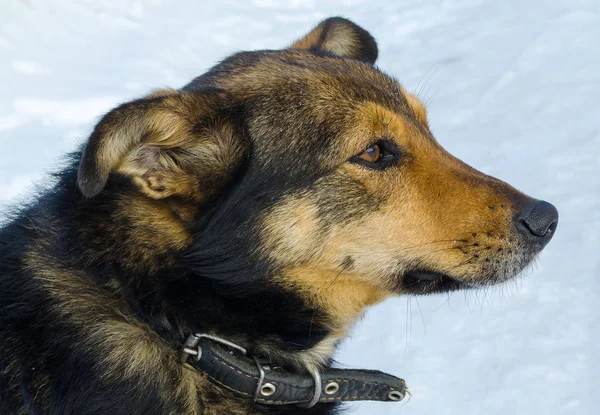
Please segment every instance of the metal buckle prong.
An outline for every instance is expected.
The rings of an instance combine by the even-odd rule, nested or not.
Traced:
[[[199,336],[194,334],[190,334],[187,338],[184,343],[181,351],[179,357],[181,363],[186,363],[190,355],[191,356],[197,356],[200,352],[196,349],[195,349],[199,342],[200,338]]]
[[[229,341],[214,335],[208,334],[199,333],[195,334],[190,334],[185,341],[182,349],[180,353],[180,361],[185,364],[190,356],[195,356],[199,359],[201,356],[201,348],[199,345],[199,343],[202,338],[206,338],[222,344],[226,346],[230,347],[239,351],[245,355],[248,355],[247,350],[241,346]]]
[[[215,335],[207,334],[195,334],[197,335],[193,335],[198,338],[198,342],[201,338],[206,338],[222,344],[226,346],[230,347],[239,351],[244,355],[248,356],[248,353],[246,349],[232,342],[222,338]]]

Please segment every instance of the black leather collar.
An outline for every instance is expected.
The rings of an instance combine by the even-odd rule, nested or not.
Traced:
[[[181,355],[181,362],[204,373],[214,382],[238,395],[263,405],[278,405],[297,404],[308,408],[317,403],[330,402],[372,400],[381,401],[401,401],[407,392],[404,380],[379,371],[337,369],[329,368],[322,372],[306,375],[292,372],[260,361],[254,357],[249,356],[245,349],[233,343],[215,336],[203,334],[191,334],[185,342]]]

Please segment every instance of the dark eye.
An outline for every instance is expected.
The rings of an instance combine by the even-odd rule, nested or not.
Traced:
[[[358,155],[359,158],[364,161],[370,163],[375,163],[380,160],[381,156],[381,149],[379,145],[378,144],[374,144],[368,148],[362,153]]]
[[[397,163],[400,157],[400,151],[396,144],[387,140],[381,140],[376,143],[371,145],[362,152],[354,156],[350,160],[350,162],[360,164],[373,169],[380,170],[390,167]]]

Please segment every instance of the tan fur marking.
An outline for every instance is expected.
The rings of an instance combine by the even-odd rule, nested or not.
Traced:
[[[368,306],[378,303],[391,294],[379,285],[338,267],[330,269],[326,266],[321,267],[317,264],[334,263],[336,252],[330,252],[329,247],[338,243],[335,237],[320,238],[321,230],[318,222],[316,205],[308,199],[302,198],[288,198],[270,213],[265,221],[263,237],[267,244],[272,248],[268,253],[274,261],[288,266],[277,279],[278,283],[300,294],[313,306],[326,312],[331,317],[331,325],[334,333],[314,348],[304,353],[306,361],[312,361],[317,365],[329,358],[333,352],[335,345],[360,316]]]
[[[316,216],[317,212],[316,206],[309,200],[296,197],[292,197],[285,200],[270,214],[265,222],[263,230],[263,236],[273,248],[267,253],[275,261],[286,264],[297,264],[312,258],[320,250],[320,243],[316,240],[320,229]]]
[[[407,134],[407,126],[405,120],[395,113],[390,110],[372,102],[364,102],[356,109],[352,124],[348,132],[347,142],[350,147],[350,153],[357,154],[363,150],[367,144],[371,144],[373,141],[384,138],[390,138],[400,142]]]
[[[323,27],[321,24],[314,28],[314,29],[304,36],[293,43],[290,47],[292,49],[309,49],[318,47],[320,44],[323,31]]]
[[[285,274],[286,282],[293,282],[297,290],[303,293],[305,298],[309,299],[312,304],[321,308],[327,309],[329,313],[335,320],[340,321],[355,320],[368,306],[378,303],[391,294],[384,292],[376,284],[372,284],[363,277],[351,272],[346,272],[342,269],[338,270],[328,270],[304,266],[288,270]]]
[[[410,106],[418,120],[422,122],[426,126],[428,126],[427,112],[425,107],[423,103],[414,95],[408,92],[402,87],[402,92],[403,92]]]
[[[181,218],[175,215],[170,205],[165,203],[155,202],[142,197],[134,197],[121,200],[119,206],[124,216],[128,217],[132,221],[134,228],[132,228],[130,238],[137,241],[144,241],[146,245],[145,250],[152,241],[158,241],[153,250],[148,250],[148,255],[153,258],[170,250],[178,251],[183,249],[188,246],[191,241],[191,231],[188,224],[184,222]]]

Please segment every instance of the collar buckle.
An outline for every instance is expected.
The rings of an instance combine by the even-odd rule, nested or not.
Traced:
[[[200,360],[202,353],[202,349],[199,343],[202,338],[206,338],[239,351],[244,355],[248,357],[248,353],[246,349],[232,342],[217,336],[209,334],[201,333],[193,334],[193,333],[188,336],[183,345],[180,355],[180,363],[186,363],[190,356],[195,356],[196,360]]]
[[[266,396],[270,396],[276,391],[276,387],[270,383],[264,383],[265,375],[265,368],[255,356],[250,356],[244,347],[215,335],[200,333],[193,333],[188,336],[183,345],[180,355],[180,361],[185,364],[191,356],[195,357],[196,361],[200,360],[202,356],[202,348],[200,341],[203,337],[239,351],[245,356],[251,357],[254,361],[259,374],[259,376],[253,398],[254,402],[258,401],[260,395]],[[311,401],[304,407],[309,408],[315,405],[318,401],[320,397],[320,375],[316,370],[313,376],[315,383],[315,395]]]

